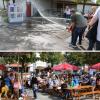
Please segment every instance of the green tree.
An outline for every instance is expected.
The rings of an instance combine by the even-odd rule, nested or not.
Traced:
[[[40,56],[42,61],[45,61],[52,64],[50,65],[53,66],[56,64],[60,64],[59,63],[64,61],[64,55],[60,52],[43,52],[39,54],[41,55]]]
[[[22,75],[23,77],[23,72],[26,72],[26,69],[27,65],[26,67],[27,63],[31,62],[32,63],[36,61],[36,57],[35,53],[31,52],[27,52],[25,53],[18,53],[17,55],[19,64],[20,63],[22,67],[21,74],[21,76],[23,79]]]
[[[11,0],[2,0],[4,9],[6,9],[5,2],[6,2],[8,6],[8,2]]]
[[[99,4],[100,4],[100,0],[97,0],[96,3]]]
[[[22,68],[21,72],[22,70],[21,74],[21,78],[23,73],[25,70],[26,72],[26,67],[27,63],[31,62],[32,63],[36,61],[36,57],[35,53],[31,52],[25,52],[27,53],[23,52],[15,52],[9,53],[5,52],[7,53],[0,53],[0,63],[5,64],[6,64],[10,63],[8,64],[13,63],[17,63],[21,64]]]
[[[5,9],[5,0],[2,0],[4,9]]]
[[[85,64],[89,64],[90,65],[100,62],[100,55],[99,57],[100,53],[98,52],[99,53],[95,52],[77,52],[79,53],[75,52],[73,53],[67,53],[66,52],[65,57],[67,61],[67,62],[77,65],[77,66],[81,66]]]

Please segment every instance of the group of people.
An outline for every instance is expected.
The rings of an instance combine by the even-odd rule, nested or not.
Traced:
[[[19,77],[19,74],[17,73],[7,73],[9,72],[5,73],[4,75],[0,76],[0,98],[6,98],[19,99],[17,98],[22,97],[22,95],[24,91],[23,90],[23,86],[24,86],[22,82]]]
[[[100,20],[99,22],[100,18],[100,7],[97,7],[99,8],[93,6],[92,8],[92,12],[87,15],[87,16],[82,14],[82,13],[75,10],[74,8],[70,10],[69,8],[65,8],[67,9],[66,11],[71,13],[66,15],[68,16],[66,17],[67,19],[69,15],[71,19],[71,21],[69,29],[70,30],[72,34],[71,35],[71,45],[72,47],[76,47],[77,45],[81,46],[82,44],[82,40],[85,35],[88,39],[89,41],[89,42],[87,50],[93,50],[95,48],[96,50],[100,50]],[[89,31],[97,21],[98,21],[96,29],[93,30],[90,35],[92,35],[92,32],[95,32],[96,38],[95,40],[95,37],[91,38],[92,36],[87,37],[87,33],[86,35],[87,32],[84,31],[88,30]],[[78,37],[79,39],[78,44],[77,41]]]
[[[33,91],[33,96],[35,100],[38,96],[37,92],[42,89],[43,92],[48,92],[48,93],[55,88],[60,89],[64,99],[67,98],[71,97],[71,95],[70,91],[66,91],[66,89],[64,88],[76,87],[80,85],[90,85],[94,86],[96,90],[100,90],[100,73],[91,75],[88,73],[82,73],[84,72],[80,73],[72,74],[68,72],[69,73],[63,74],[65,73],[57,74],[57,76],[54,72],[50,71],[46,71],[45,73],[41,73],[37,74],[35,73],[31,76],[30,80],[21,80],[21,78],[20,78],[18,73],[9,73],[2,76],[0,76],[0,98],[9,98],[13,99],[17,98],[17,99],[21,98],[21,100],[26,100],[26,95],[29,96],[27,95],[29,94],[25,94],[25,89],[29,88],[30,89]],[[58,95],[58,89],[56,92],[56,95]],[[45,88],[42,87],[45,86]],[[51,92],[51,94],[52,93],[54,92]]]
[[[62,98],[65,98],[63,99],[71,97],[71,95],[70,91],[66,91],[66,89],[64,88],[76,87],[80,85],[90,85],[95,87],[95,90],[100,90],[100,72],[98,75],[94,74],[92,76],[88,73],[82,73],[82,75],[78,74],[70,74],[72,73],[63,74],[55,75],[55,74],[51,72],[48,74],[48,72],[46,72],[45,75],[37,75],[37,77],[35,76],[34,78],[34,75],[31,81],[33,83],[30,83],[34,86],[31,87],[33,90],[34,97],[37,98],[37,89],[42,89],[43,92],[47,92],[53,94],[53,95],[56,94],[58,97],[58,93],[56,90],[56,93],[53,93],[52,90],[55,88],[60,89],[64,95],[63,96]]]

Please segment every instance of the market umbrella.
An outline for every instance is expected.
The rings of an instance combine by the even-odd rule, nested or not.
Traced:
[[[60,64],[56,66],[55,66],[51,69],[56,70],[67,70],[76,71],[80,69],[77,67],[77,66],[69,64],[70,63],[63,63],[65,64]]]
[[[80,68],[74,65],[73,64],[73,69],[74,71],[78,71]]]
[[[51,69],[57,71],[58,71],[62,70],[62,66],[58,65],[55,66]]]
[[[16,63],[8,65],[11,67],[22,67],[20,64]]]
[[[89,68],[92,69],[100,70],[100,63],[98,63],[93,65]]]
[[[66,70],[71,70],[76,71],[80,69],[76,66],[68,63],[65,63],[63,64],[62,65],[65,71]]]
[[[2,63],[0,66],[0,70],[6,70],[6,68]]]

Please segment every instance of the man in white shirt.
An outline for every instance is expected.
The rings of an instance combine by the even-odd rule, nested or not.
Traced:
[[[71,16],[71,11],[69,7],[67,5],[64,13],[66,14],[66,18],[68,18],[68,20]]]
[[[92,19],[89,24],[89,26],[91,26],[98,20],[97,35],[96,48],[96,50],[100,50],[100,6],[96,11]]]

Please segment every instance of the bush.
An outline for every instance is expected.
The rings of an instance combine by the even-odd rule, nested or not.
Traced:
[[[3,19],[5,21],[3,22],[8,22],[8,19],[7,10],[1,9],[0,12],[0,17],[1,15]]]

